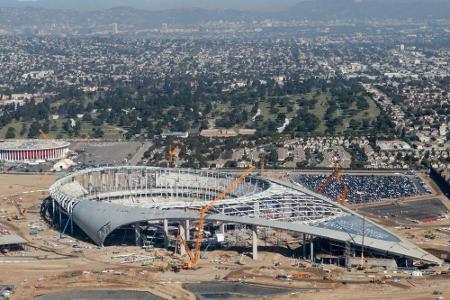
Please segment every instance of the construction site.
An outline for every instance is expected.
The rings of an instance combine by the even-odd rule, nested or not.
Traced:
[[[0,207],[0,267],[0,299],[145,299],[358,299],[363,296],[368,299],[450,299],[448,255],[450,251],[450,223],[448,216],[449,201],[425,174],[419,174],[430,188],[431,194],[363,203],[350,203],[347,199],[352,190],[342,179],[339,163],[328,175],[319,188],[312,190],[294,181],[295,174],[280,170],[267,170],[251,167],[242,171],[225,172],[171,168],[169,162],[166,168],[135,166],[121,166],[84,169],[57,177],[53,174],[1,175],[0,186],[3,198]],[[328,197],[324,193],[333,181],[343,187],[335,197]]]

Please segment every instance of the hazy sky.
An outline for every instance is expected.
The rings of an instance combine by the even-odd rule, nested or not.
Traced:
[[[24,2],[29,2],[47,7],[58,8],[101,9],[122,6],[130,6],[155,10],[177,8],[207,8],[234,9],[257,10],[282,10],[302,1],[303,0],[18,0]],[[5,1],[12,1],[10,0],[2,0]]]

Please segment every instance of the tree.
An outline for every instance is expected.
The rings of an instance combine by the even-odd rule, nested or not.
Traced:
[[[7,130],[7,131],[5,135],[5,139],[12,139],[16,138],[15,128],[13,127],[9,127]]]
[[[273,164],[277,163],[278,161],[278,153],[276,148],[272,148],[269,152],[267,156],[267,161]]]
[[[28,132],[28,137],[31,138],[36,138],[38,137],[40,132],[38,131],[42,128],[41,127],[39,123],[40,122],[34,121],[31,125]]]
[[[26,123],[22,123],[22,127],[20,132],[20,136],[24,136],[25,135],[27,131],[27,127]]]
[[[296,168],[303,169],[307,167],[308,166],[308,162],[306,161],[298,161],[300,162],[296,162]]]
[[[237,162],[233,160],[229,161],[227,161],[224,165],[225,168],[236,168],[237,166]]]
[[[94,128],[92,129],[93,133],[93,135],[92,133],[93,138],[102,138],[104,135],[104,133],[101,128]]]
[[[50,125],[49,120],[45,120],[42,127],[42,131],[47,134],[49,133],[50,129]]]

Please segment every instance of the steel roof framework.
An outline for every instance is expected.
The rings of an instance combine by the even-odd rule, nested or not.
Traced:
[[[195,220],[198,215],[197,210],[207,203],[217,194],[224,189],[236,178],[235,174],[197,170],[126,166],[89,169],[76,172],[58,180],[50,188],[50,197],[69,215],[73,215],[73,220],[98,244],[102,244],[104,240],[116,227],[131,224],[131,220],[141,221],[171,219],[174,215],[178,220],[188,219]],[[284,229],[309,233],[346,242],[356,243],[361,240],[361,217],[348,209],[323,196],[296,185],[272,181],[256,176],[251,176],[232,193],[213,207],[208,215],[208,220],[225,221]],[[396,236],[377,225],[369,221],[365,239],[373,248],[417,258],[430,257],[429,261],[440,261],[411,244],[402,241]],[[349,230],[345,230],[344,226],[348,226]]]

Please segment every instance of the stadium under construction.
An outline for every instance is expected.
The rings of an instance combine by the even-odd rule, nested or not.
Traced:
[[[42,207],[42,211],[54,225],[59,227],[62,234],[82,235],[98,246],[117,245],[127,242],[140,246],[152,245],[160,238],[166,246],[180,235],[188,243],[198,236],[203,240],[203,249],[211,244],[207,241],[215,238],[217,243],[225,246],[236,235],[235,231],[244,229],[248,234],[248,241],[253,257],[257,260],[258,246],[267,230],[286,233],[296,238],[299,242],[298,252],[300,257],[313,261],[325,256],[336,259],[336,263],[345,264],[349,257],[363,257],[394,258],[398,266],[411,266],[413,262],[441,264],[439,259],[360,215],[328,198],[292,182],[282,182],[261,177],[255,173],[251,173],[232,189],[227,190],[240,175],[202,170],[124,166],[87,169],[76,172],[57,180],[50,188],[50,196]],[[205,215],[205,232],[199,231],[199,213],[212,202]],[[222,193],[223,197],[216,200],[217,195]]]

